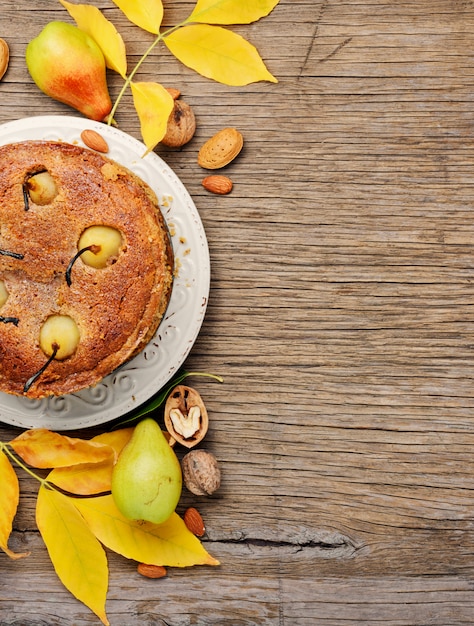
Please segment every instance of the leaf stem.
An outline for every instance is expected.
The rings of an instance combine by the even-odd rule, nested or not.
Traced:
[[[134,411],[126,417],[121,419],[118,423],[115,424],[114,428],[122,428],[135,422],[159,408],[165,401],[176,385],[180,384],[185,379],[189,376],[198,376],[211,378],[221,383],[225,382],[223,378],[215,374],[204,372],[189,372],[185,370],[181,370],[172,378],[166,386],[162,387],[160,391],[148,402],[140,408]]]
[[[189,20],[185,20],[179,24],[168,29],[162,33],[159,33],[155,39],[138,61],[128,76],[126,76],[125,81],[108,116],[107,125],[112,125],[114,121],[114,117],[119,104],[127,89],[130,85],[135,75],[145,60],[151,53],[157,45],[169,35],[176,30],[187,24]]]
[[[221,376],[214,374],[203,372],[187,372],[186,376],[196,376],[213,378],[213,379],[218,381],[219,382],[223,384],[224,380]]]
[[[47,480],[42,478],[25,465],[10,449],[8,444],[3,443],[5,442],[0,442],[0,450],[4,452],[11,460],[28,474],[41,483],[42,486],[48,488],[52,489],[53,488]]]

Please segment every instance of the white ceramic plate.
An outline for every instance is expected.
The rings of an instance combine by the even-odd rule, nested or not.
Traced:
[[[84,145],[79,136],[85,128],[99,131],[109,144],[108,156],[130,169],[148,183],[158,196],[162,212],[171,232],[176,261],[177,272],[167,312],[155,336],[142,353],[103,380],[100,384],[77,393],[40,400],[32,400],[0,393],[0,422],[27,429],[41,427],[56,430],[73,430],[102,424],[124,415],[137,408],[148,400],[168,382],[182,365],[193,345],[202,325],[208,301],[210,277],[210,262],[207,241],[200,217],[190,196],[181,181],[166,163],[153,152],[143,158],[146,149],[143,144],[120,130],[84,118],[64,116],[38,116],[19,120],[0,125],[0,145],[27,140],[57,140]]]

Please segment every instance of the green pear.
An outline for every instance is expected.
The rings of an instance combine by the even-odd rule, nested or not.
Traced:
[[[127,518],[139,521],[147,521],[159,524],[165,522],[175,510],[181,495],[182,487],[182,476],[180,462],[157,423],[151,418],[146,418],[137,424],[130,440],[120,454],[112,472],[112,495],[119,511]]]
[[[53,21],[46,25],[39,35],[28,43],[26,50],[26,63],[30,74],[39,89],[49,96],[76,109],[88,118],[103,122],[110,112],[112,105],[106,81],[106,67],[104,55],[99,47],[93,39],[74,25],[58,21]]]

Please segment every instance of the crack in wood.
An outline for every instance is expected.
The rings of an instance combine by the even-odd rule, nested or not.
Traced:
[[[325,62],[330,59],[334,57],[339,51],[351,42],[353,38],[351,37],[352,36],[348,37],[343,41],[331,52],[319,61],[321,63]]]
[[[303,76],[316,42],[319,32],[321,21],[329,3],[329,1],[325,0],[321,5],[316,19],[310,45],[308,47],[307,52],[302,63],[299,77]],[[330,52],[324,57],[319,60],[319,63],[323,63],[329,60],[335,56],[346,46],[352,41],[353,36],[347,37]]]
[[[252,537],[246,537],[239,539],[225,539],[211,540],[213,543],[246,545],[267,548],[289,548],[307,549],[305,548],[317,549],[326,551],[337,550],[339,557],[342,549],[353,554],[359,550],[362,546],[356,546],[352,541],[347,538],[342,538],[333,542],[314,539],[310,539],[306,541],[299,541],[277,540],[267,539]]]
[[[316,19],[314,24],[314,28],[312,36],[311,41],[308,47],[307,52],[301,66],[299,77],[303,76],[308,62],[310,58],[313,49],[318,35],[320,23],[324,14],[328,4],[328,0],[324,0],[321,5]]]

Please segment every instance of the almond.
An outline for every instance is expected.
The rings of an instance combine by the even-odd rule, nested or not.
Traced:
[[[138,573],[145,577],[155,579],[165,577],[167,573],[167,571],[165,567],[157,565],[153,565],[141,563],[137,567]]]
[[[195,535],[201,538],[205,533],[205,528],[204,523],[202,517],[198,511],[194,507],[190,507],[185,511],[183,519],[187,528]]]
[[[243,145],[243,137],[241,133],[234,128],[224,128],[204,143],[198,154],[198,164],[205,169],[218,169],[223,167],[230,163],[241,152]]]
[[[225,195],[231,192],[233,187],[232,180],[226,176],[220,175],[211,175],[206,177],[202,181],[202,185],[206,190],[216,194]]]
[[[81,138],[85,145],[91,149],[102,153],[106,153],[110,150],[106,141],[99,133],[95,131],[90,129],[86,129],[81,132]]]
[[[9,61],[9,47],[5,40],[0,38],[0,79],[3,77],[8,67]]]

